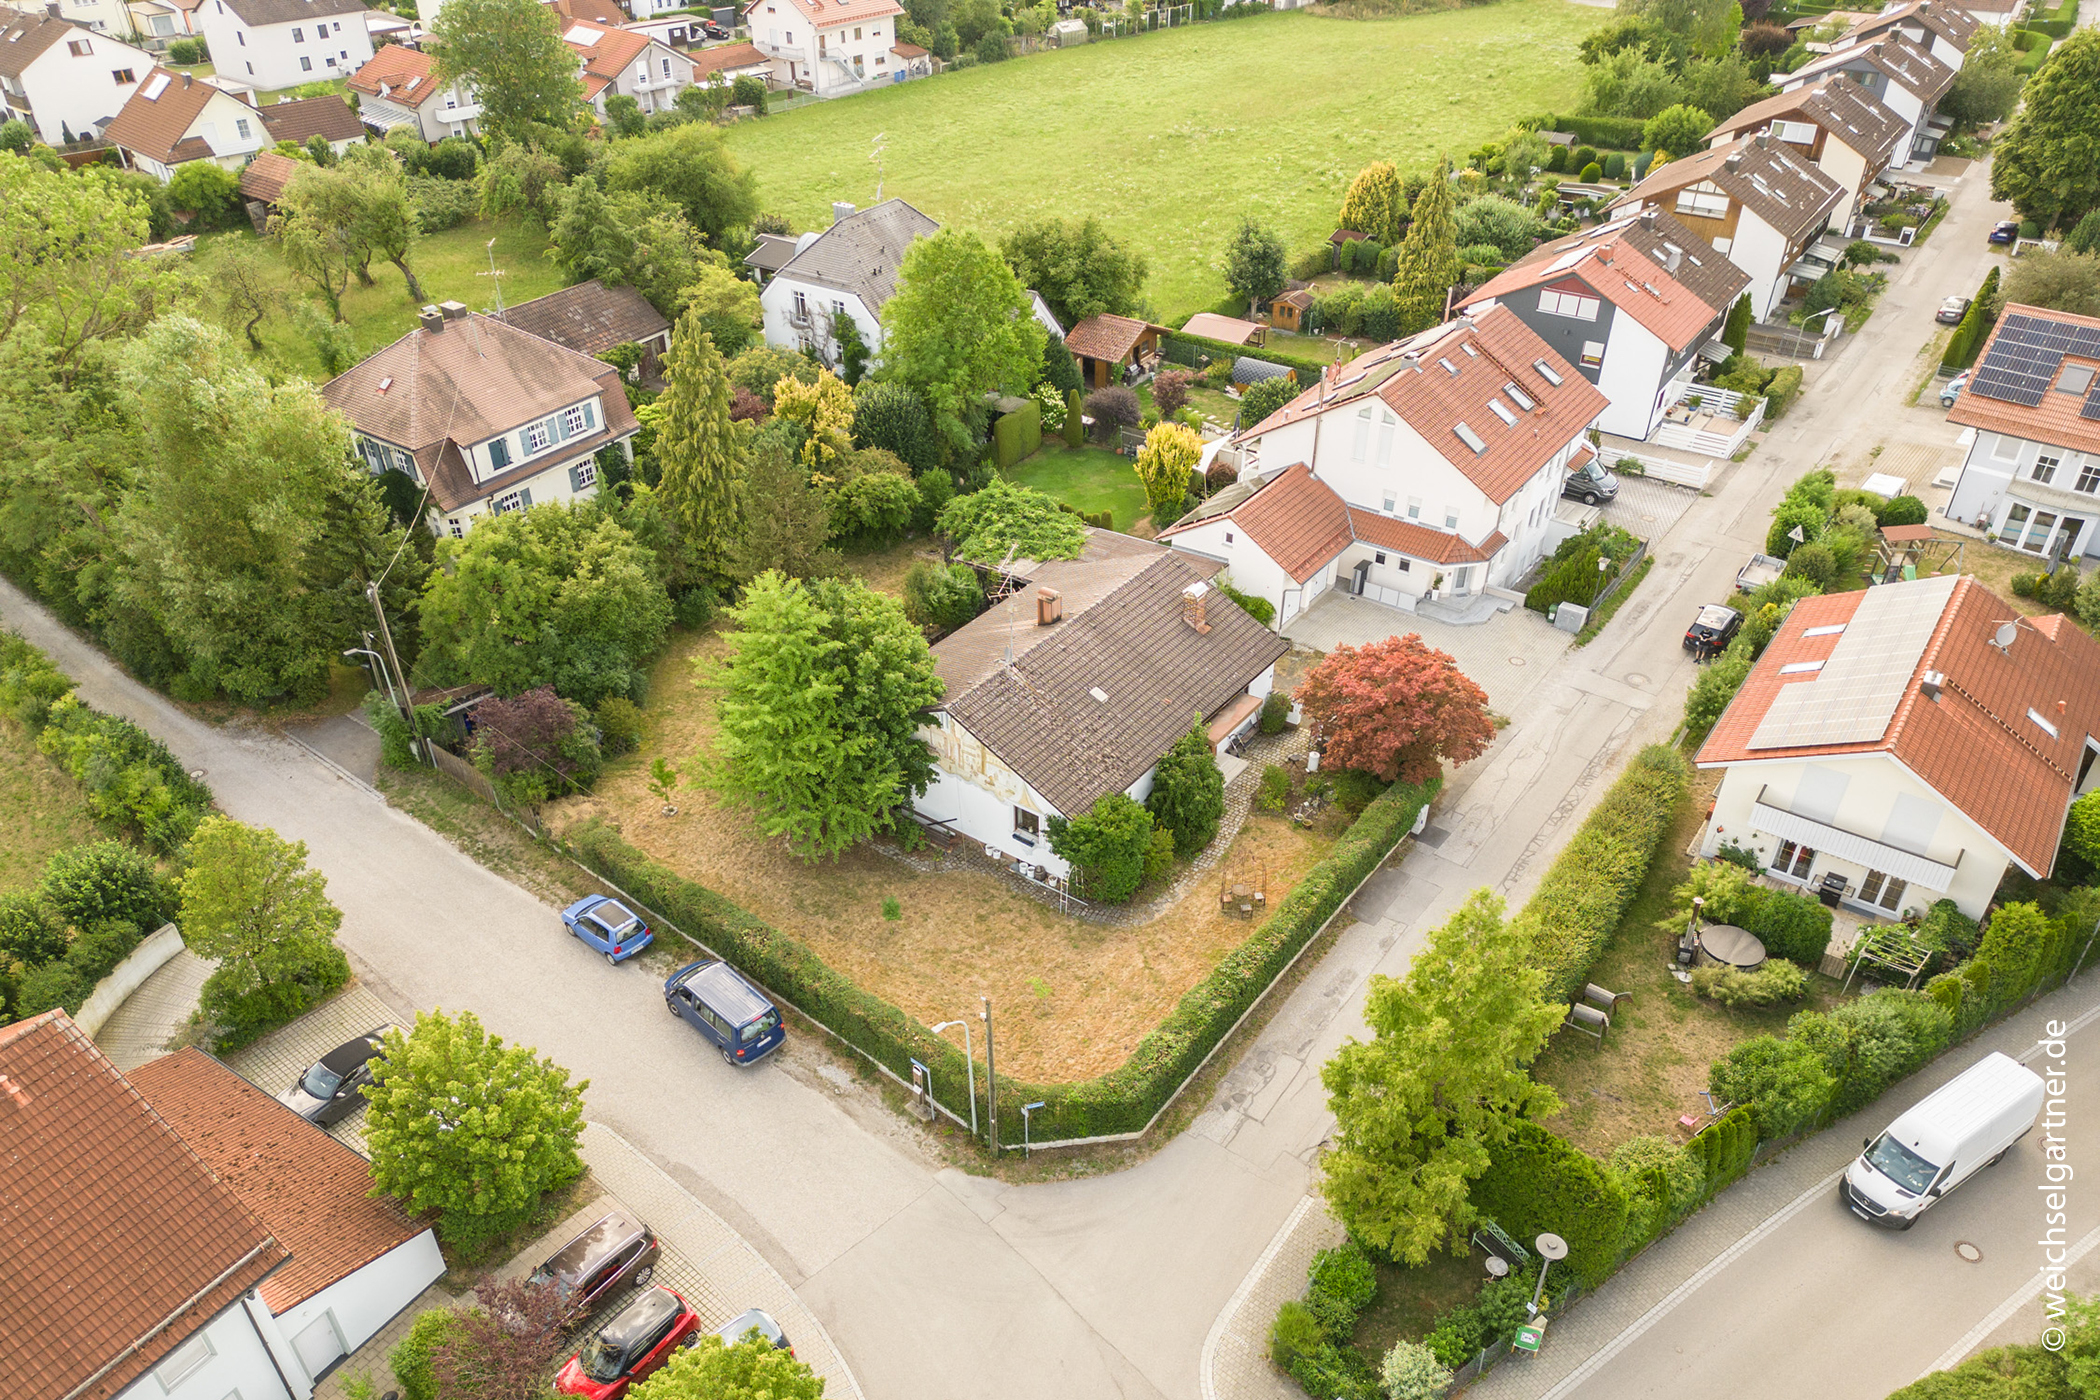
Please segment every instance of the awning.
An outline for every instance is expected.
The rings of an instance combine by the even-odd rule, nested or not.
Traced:
[[[1855,864],[1943,893],[1949,890],[1957,871],[1956,866],[1946,865],[1827,824],[1778,809],[1761,801],[1754,803],[1751,819],[1752,828]]]
[[[381,131],[386,131],[403,126],[420,126],[419,119],[415,113],[378,98],[370,96],[361,96],[358,116],[364,124]]]
[[[1697,353],[1698,357],[1718,364],[1726,361],[1736,352],[1722,340],[1709,340],[1701,345]]]

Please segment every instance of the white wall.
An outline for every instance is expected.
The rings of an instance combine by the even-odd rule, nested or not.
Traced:
[[[1602,431],[1644,442],[1661,416],[1660,399],[1669,360],[1669,347],[1627,312],[1615,309],[1596,386],[1611,401],[1596,423]]]
[[[1843,187],[1848,194],[1832,217],[1832,227],[1848,229],[1861,202],[1860,195],[1868,181],[1867,162],[1861,154],[1833,136],[1826,136],[1823,155],[1816,163],[1820,169]]]
[[[77,138],[96,135],[95,122],[115,117],[156,64],[152,54],[104,34],[80,34],[77,39],[54,42],[16,79],[6,80],[11,87],[17,85],[31,104],[31,112],[5,112],[28,120],[46,144],[61,145],[68,130]],[[90,49],[86,55],[73,55],[70,43],[85,41]],[[131,81],[121,82],[115,75],[127,71]]]
[[[687,56],[661,43],[653,42],[634,62],[627,65],[596,95],[591,104],[602,119],[607,97],[616,94],[634,97],[644,114],[674,109],[677,95],[693,83],[693,63]]]
[[[577,457],[554,454],[546,469],[488,499],[471,503],[448,515],[440,513],[433,507],[428,521],[434,534],[462,537],[476,520],[493,512],[498,504],[507,503],[515,495],[519,500],[515,507],[505,504],[504,509],[523,508],[550,503],[571,504],[597,495],[596,465],[593,453]],[[575,489],[571,467],[584,479],[580,489]],[[625,448],[629,440],[621,439],[621,445]]]
[[[209,43],[215,68],[220,76],[249,83],[265,92],[332,78],[346,78],[371,58],[374,50],[361,12],[339,13],[299,22],[250,27],[222,0],[206,0],[198,9],[199,26]]]
[[[1267,599],[1276,610],[1276,625],[1280,627],[1301,609],[1300,585],[1253,542],[1238,523],[1228,518],[1219,518],[1174,535],[1166,541],[1171,547],[1227,563],[1231,584],[1242,593]],[[1331,564],[1322,560],[1321,569],[1332,572]]]
[[[1069,876],[1070,864],[1049,850],[1048,818],[1061,813],[948,714],[942,714],[918,732],[934,754],[936,780],[914,803],[914,809],[930,819],[947,821],[973,842],[998,848],[1018,860],[1043,866],[1059,878]],[[1041,835],[1032,846],[1014,832],[1014,811],[1017,806],[1039,814]],[[1149,792],[1150,773],[1140,780]]]
[[[434,94],[416,110],[420,129],[425,140],[434,144],[448,136],[474,134],[478,132],[478,119],[482,110],[473,92],[462,90],[462,84],[455,83]],[[453,105],[448,106],[448,97]]]
[[[888,51],[896,43],[895,15],[839,26],[818,25],[788,0],[763,0],[746,8],[744,18],[754,41],[774,61],[776,79],[787,85],[811,80],[817,93],[854,90],[866,83],[888,83],[893,61]]]
[[[1744,208],[1738,218],[1736,233],[1726,253],[1731,262],[1751,278],[1749,287],[1754,315],[1759,320],[1765,320],[1782,300],[1788,284],[1785,272],[1790,262],[1786,240],[1779,232]]]
[[[2100,459],[2074,451],[2005,435],[1978,430],[1974,438],[1946,510],[1947,517],[1987,529],[1996,538],[2016,502],[2059,516],[2058,531],[2064,518],[2081,521],[2074,547],[2087,556],[2100,549],[2100,489],[2081,492],[2075,488],[2092,465],[2095,487],[2100,488]],[[2060,459],[2047,483],[2035,481],[2033,473],[2042,454]],[[2045,540],[2023,538],[2017,546],[2009,540],[2002,543],[2040,554]]]
[[[768,346],[799,352],[806,340],[834,366],[839,360],[836,340],[831,330],[831,321],[841,309],[857,328],[874,365],[882,345],[882,329],[878,316],[866,306],[858,295],[778,274],[760,292],[764,339]],[[797,292],[802,295],[808,309],[807,326],[798,325],[792,320]]]
[[[164,1387],[151,1369],[120,1392],[117,1400],[223,1400],[237,1392],[242,1400],[292,1400],[263,1342],[247,1316],[242,1303],[235,1302],[199,1331],[208,1341],[214,1354],[171,1390]]]
[[[272,1320],[285,1342],[279,1352],[293,1355],[290,1343],[318,1319],[328,1316],[347,1353],[357,1349],[404,1309],[446,1269],[433,1233],[427,1230]]]

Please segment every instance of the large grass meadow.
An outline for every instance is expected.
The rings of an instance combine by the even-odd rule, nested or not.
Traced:
[[[1175,321],[1224,297],[1223,248],[1243,212],[1277,227],[1295,252],[1331,233],[1346,184],[1365,163],[1385,157],[1410,170],[1497,138],[1517,118],[1574,107],[1582,87],[1576,43],[1610,15],[1567,0],[1503,0],[1495,4],[1387,20],[1355,21],[1284,12],[1054,51],[806,107],[731,128],[729,144],[758,174],[763,207],[806,229],[826,226],[833,200],[872,204],[878,183],[873,138],[882,135],[882,194],[904,198],[943,223],[994,238],[1036,216],[1096,215],[1152,264],[1148,290],[1154,316]]]

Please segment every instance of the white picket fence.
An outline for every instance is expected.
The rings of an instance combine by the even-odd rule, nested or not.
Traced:
[[[1640,475],[1682,486],[1702,490],[1709,484],[1717,470],[1717,463],[1710,459],[1698,466],[1691,466],[1664,458],[1626,449],[1607,449],[1608,461],[1604,464],[1615,470],[1623,470],[1620,464],[1628,458],[1638,463]]]
[[[1740,392],[1701,385],[1682,399],[1699,398],[1699,412],[1730,426],[1726,433],[1666,419],[1652,432],[1650,440],[1657,445],[1701,453],[1724,458],[1733,456],[1763,420],[1766,402],[1760,394],[1748,418],[1736,418],[1743,396]]]

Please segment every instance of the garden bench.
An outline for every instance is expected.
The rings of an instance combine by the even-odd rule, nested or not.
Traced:
[[[1593,983],[1585,985],[1584,999],[1598,1006],[1608,1013],[1615,1012],[1619,1002],[1632,999],[1632,994],[1612,992]]]
[[[1610,1018],[1605,1012],[1591,1006],[1576,1003],[1569,1007],[1569,1013],[1563,1024],[1593,1035],[1602,1043],[1610,1026]]]

